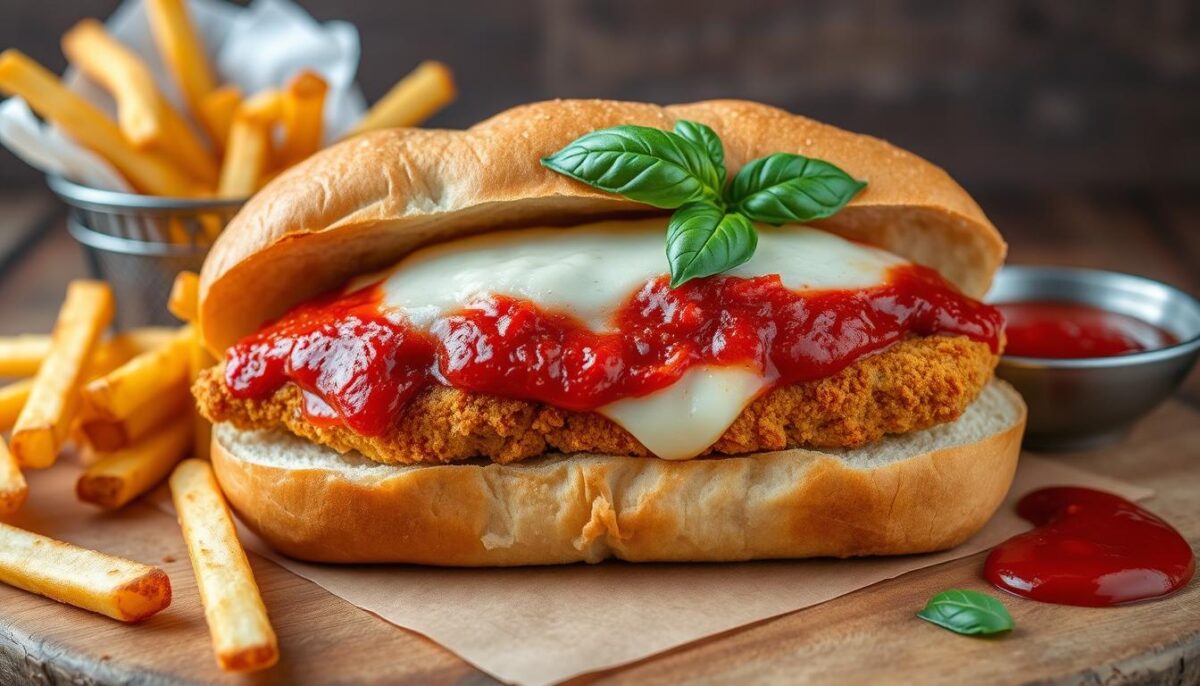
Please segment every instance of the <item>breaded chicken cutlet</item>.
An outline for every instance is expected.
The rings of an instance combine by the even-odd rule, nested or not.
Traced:
[[[304,415],[301,389],[290,383],[265,400],[236,399],[226,386],[221,365],[202,372],[192,388],[203,414],[213,422],[228,422],[241,429],[283,429],[341,452],[356,451],[377,462],[403,464],[456,462],[479,457],[508,464],[553,451],[648,456],[646,448],[621,427],[598,413],[568,411],[542,404],[434,386],[414,398],[386,432],[377,436],[363,436],[345,427],[316,425]],[[910,338],[823,379],[776,388],[755,399],[704,454],[733,455],[800,447],[849,448],[861,446],[887,435],[919,430],[956,419],[989,381],[997,359],[987,344],[960,337]]]

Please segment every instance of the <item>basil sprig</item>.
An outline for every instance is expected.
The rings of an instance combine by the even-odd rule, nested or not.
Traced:
[[[705,124],[679,120],[672,131],[625,124],[588,133],[542,161],[543,166],[604,191],[664,209],[676,209],[668,223],[666,250],[673,288],[693,279],[722,273],[750,260],[758,246],[753,221],[776,225],[822,219],[837,213],[866,185],[826,161],[789,153],[777,153],[748,161],[727,185],[724,147],[718,135]]]
[[[967,635],[990,635],[1010,631],[1016,626],[1011,616],[1005,607],[996,599],[986,594],[971,590],[951,589],[935,595],[928,602],[924,609],[917,613],[918,617],[956,633]]]

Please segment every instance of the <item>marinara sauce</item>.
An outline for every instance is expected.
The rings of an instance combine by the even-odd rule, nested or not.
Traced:
[[[305,392],[307,415],[316,422],[340,422],[365,436],[382,433],[411,397],[433,383],[469,391],[540,402],[568,410],[589,411],[624,398],[639,397],[668,386],[695,365],[735,365],[756,370],[779,386],[822,378],[912,335],[961,335],[986,343],[997,353],[1004,322],[998,310],[962,295],[930,268],[907,265],[891,269],[884,285],[858,290],[792,291],[777,276],[743,277],[721,276],[697,279],[672,290],[666,276],[649,281],[614,312],[612,331],[596,332],[566,313],[545,310],[532,302],[504,296],[486,296],[440,317],[426,330],[412,326],[402,312],[383,308],[379,285],[306,303],[229,349],[225,372],[228,387],[237,398],[264,398],[291,381]]]
[[[1186,539],[1168,523],[1134,503],[1110,493],[1079,487],[1055,487],[1038,490],[1022,498],[1017,507],[1018,514],[1038,527],[1004,542],[990,553],[985,564],[985,576],[995,587],[1041,602],[1093,607],[1115,605],[1163,596],[1181,589],[1194,574],[1194,554]]]
[[[1177,342],[1171,334],[1139,319],[1083,304],[1051,301],[1031,301],[1027,302],[1002,303],[997,306],[1007,319],[1005,354],[1019,356],[1060,359],[1105,357],[1166,347]]]

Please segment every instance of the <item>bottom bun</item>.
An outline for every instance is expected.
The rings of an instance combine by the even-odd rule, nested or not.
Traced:
[[[241,431],[223,424],[214,431],[212,458],[221,486],[243,520],[277,550],[295,558],[329,562],[395,562],[458,566],[500,566],[598,562],[610,557],[633,561],[709,561],[921,553],[954,547],[982,527],[1005,497],[1015,472],[1026,411],[1020,396],[1004,382],[993,381],[957,421],[920,432],[891,437],[864,448],[834,451],[791,450],[736,457],[701,458],[674,462],[654,458],[557,454],[515,464],[383,465],[352,454],[346,456],[285,433]]]

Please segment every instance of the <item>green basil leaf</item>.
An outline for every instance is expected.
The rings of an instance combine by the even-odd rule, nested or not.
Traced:
[[[723,187],[726,177],[726,171],[723,146],[722,142],[713,129],[703,124],[685,120],[680,120],[675,123],[674,131],[684,138],[698,145],[706,151],[709,158],[717,168],[720,186]]]
[[[596,188],[661,208],[676,208],[693,201],[705,200],[716,203],[720,201],[720,182],[717,169],[703,148],[675,133],[644,126],[622,125],[586,134],[552,155],[540,160],[547,168],[588,184]]]
[[[746,262],[751,258],[757,246],[757,234],[749,220],[739,213],[727,213],[721,208],[709,203],[691,203],[675,210],[668,224],[666,251],[671,273],[671,287],[676,287],[692,279],[721,273]]]
[[[951,589],[933,596],[928,602],[924,609],[916,614],[920,618],[959,634],[970,635],[987,635],[1011,631],[1014,627],[1014,621],[1005,607],[996,599],[986,594],[971,590]]]
[[[748,162],[734,178],[728,193],[729,204],[753,220],[776,225],[791,222],[803,222],[828,217],[842,209],[866,184],[854,179],[839,168],[825,161],[787,153],[777,153]]]

